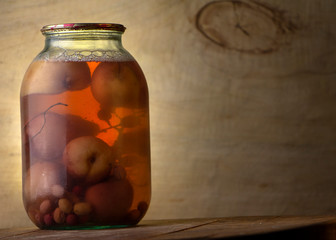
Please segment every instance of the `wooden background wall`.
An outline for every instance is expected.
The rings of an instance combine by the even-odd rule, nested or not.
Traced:
[[[124,24],[128,28],[124,36],[124,45],[136,58],[144,70],[150,88],[153,192],[152,203],[146,219],[209,217],[247,215],[336,214],[336,27],[336,0],[244,0],[240,1],[178,0],[131,0],[123,1],[95,0],[62,0],[54,1],[34,0],[24,1],[0,0],[0,105],[0,227],[31,226],[22,206],[19,109],[19,88],[24,73],[31,61],[43,47],[44,39],[38,30],[44,25],[52,23],[75,22],[115,22]]]

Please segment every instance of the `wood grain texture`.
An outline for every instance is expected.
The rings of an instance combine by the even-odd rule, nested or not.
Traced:
[[[20,229],[6,229],[0,230],[0,239],[47,239],[55,240],[64,239],[100,239],[123,240],[134,239],[138,240],[147,239],[159,240],[206,239],[285,239],[302,239],[325,240],[334,239],[336,228],[335,216],[324,216],[304,217],[247,217],[204,219],[166,220],[161,220],[143,221],[138,227],[112,229],[90,230],[74,230],[70,231],[50,230],[37,230],[32,228]]]
[[[145,239],[149,239],[156,236],[166,235],[167,234],[182,231],[186,229],[190,229],[212,223],[217,221],[217,219],[191,219],[193,220],[183,221],[179,220],[175,221],[173,220],[169,221],[148,221],[143,223],[136,227],[126,228],[107,229],[93,230],[73,230],[69,231],[51,230],[43,230],[25,229],[26,232],[21,231],[16,234],[13,230],[10,234],[6,232],[10,230],[3,230],[6,235],[6,239],[43,239],[47,238],[50,239],[117,239],[115,240],[132,239],[136,240]],[[0,230],[0,240],[2,235]]]
[[[19,87],[24,73],[31,61],[43,47],[43,37],[38,31],[43,25],[62,22],[116,22],[124,24],[127,28],[124,38],[124,45],[138,60],[147,78],[150,92],[153,196],[147,219],[211,217],[248,215],[336,214],[336,178],[335,170],[336,136],[336,47],[335,42],[336,2],[332,0],[267,0],[218,1],[200,0],[191,1],[169,0],[88,1],[70,0],[51,1],[33,0],[29,1],[1,0],[0,5],[0,65],[1,79],[0,130],[2,134],[0,148],[1,160],[0,191],[0,227],[31,226],[22,206],[21,197],[20,127],[19,122]]]

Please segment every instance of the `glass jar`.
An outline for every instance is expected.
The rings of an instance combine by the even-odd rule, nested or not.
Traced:
[[[142,219],[148,208],[151,195],[149,123],[149,108],[147,84],[143,73],[137,62],[122,46],[121,37],[125,29],[121,24],[76,24],[45,25],[40,31],[46,37],[44,49],[33,61],[26,72],[21,87],[22,160],[23,168],[23,202],[29,217],[35,225],[42,229],[78,229],[85,228],[92,229],[134,225]]]

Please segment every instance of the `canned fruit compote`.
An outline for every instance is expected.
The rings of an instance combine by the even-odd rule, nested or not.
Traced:
[[[99,228],[134,225],[142,219],[148,209],[151,193],[148,89],[146,81],[141,69],[135,60],[121,45],[121,36],[125,27],[117,24],[61,24],[45,26],[41,31],[46,37],[46,48],[38,55],[29,67],[24,77],[21,88],[22,153],[23,167],[23,197],[24,205],[29,217],[35,225],[42,229],[66,229]]]

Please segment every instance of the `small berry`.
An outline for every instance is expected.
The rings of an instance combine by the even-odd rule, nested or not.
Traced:
[[[45,214],[43,220],[44,218],[44,222],[46,226],[50,226],[53,225],[54,220],[53,222],[53,216],[50,214]]]
[[[76,215],[72,214],[69,214],[66,219],[66,223],[69,225],[76,225],[77,223],[77,219]]]

